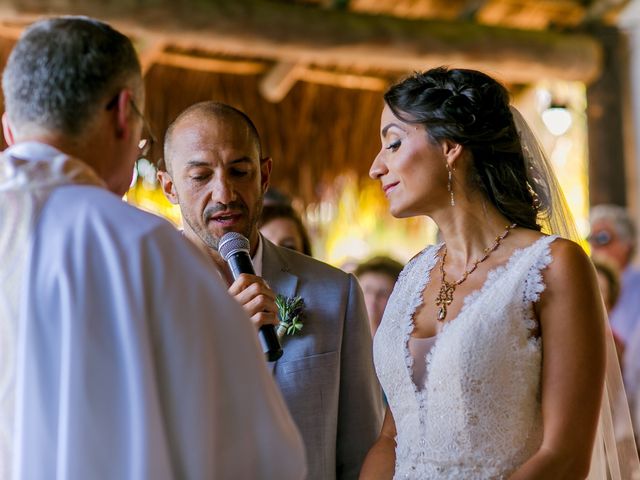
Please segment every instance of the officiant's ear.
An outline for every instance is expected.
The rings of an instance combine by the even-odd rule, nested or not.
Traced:
[[[175,191],[175,186],[172,178],[170,173],[164,170],[158,170],[157,174],[157,178],[161,185],[164,194],[167,199],[173,204],[178,204],[178,198]]]
[[[2,116],[2,122],[3,132],[4,138],[8,146],[11,146],[15,144],[14,136],[12,128],[6,112]]]

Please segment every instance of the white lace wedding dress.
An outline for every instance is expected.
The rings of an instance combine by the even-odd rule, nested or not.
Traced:
[[[430,278],[440,246],[428,247],[406,266],[397,282],[374,341],[374,353],[377,372],[394,417],[397,429],[395,479],[505,479],[537,450],[543,437],[540,399],[541,365],[541,342],[530,333],[537,328],[532,306],[544,289],[542,271],[551,261],[550,244],[557,236],[547,236],[520,250],[516,250],[506,264],[490,272],[482,288],[466,297],[460,314],[444,326],[427,356],[426,362],[427,382],[419,388],[412,379],[413,361],[408,345],[413,326],[413,315],[422,303],[422,293]]]

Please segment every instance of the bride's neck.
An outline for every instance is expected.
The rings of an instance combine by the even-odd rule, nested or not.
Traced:
[[[493,245],[497,236],[503,234],[506,227],[512,223],[494,207],[485,203],[484,207],[476,205],[464,204],[458,204],[451,206],[448,212],[442,212],[435,220],[439,228],[441,237],[447,248],[448,259],[456,263],[467,264],[482,256],[486,248]]]

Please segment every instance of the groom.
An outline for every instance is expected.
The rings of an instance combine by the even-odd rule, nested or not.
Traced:
[[[381,421],[381,395],[372,364],[371,342],[361,289],[354,277],[309,257],[275,245],[259,235],[257,225],[273,162],[262,155],[259,137],[254,125],[245,114],[228,105],[203,101],[187,109],[175,120],[166,133],[164,154],[166,170],[159,173],[165,195],[173,204],[179,204],[183,217],[185,235],[205,251],[219,267],[230,286],[229,291],[244,308],[256,326],[278,323],[275,299],[276,294],[289,298],[299,296],[304,300],[303,327],[297,334],[282,337],[284,356],[272,365],[275,378],[306,445],[310,479],[356,478],[365,455],[379,433]],[[250,240],[252,258],[257,275],[242,275],[235,283],[217,251],[219,239],[229,231],[240,232]]]

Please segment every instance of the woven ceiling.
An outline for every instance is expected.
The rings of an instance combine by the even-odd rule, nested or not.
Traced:
[[[317,201],[319,193],[339,175],[353,171],[360,179],[366,176],[371,162],[380,148],[378,130],[384,87],[404,73],[396,68],[383,69],[380,65],[367,65],[366,58],[356,58],[349,66],[307,63],[302,67],[294,65],[296,80],[281,92],[281,98],[266,98],[263,79],[278,63],[284,63],[286,77],[286,58],[267,58],[263,51],[277,50],[277,45],[256,49],[260,54],[253,55],[229,52],[218,43],[206,40],[199,42],[197,36],[190,32],[193,39],[187,48],[182,42],[165,41],[158,46],[147,48],[144,44],[153,40],[134,38],[141,47],[147,93],[146,113],[157,137],[161,139],[168,124],[187,106],[202,100],[216,100],[231,104],[245,111],[255,122],[262,137],[264,152],[275,160],[271,184],[308,204]],[[415,19],[431,19],[525,29],[574,29],[592,20],[606,24],[627,1],[615,0],[294,0],[254,1],[264,5],[298,4],[312,12],[332,10],[357,14],[377,14]],[[21,27],[30,20],[12,18],[0,35],[0,62],[4,63]],[[29,0],[34,6],[46,4],[45,0]],[[173,31],[171,39],[181,39],[180,35]],[[156,158],[162,153],[157,147],[153,153]]]

